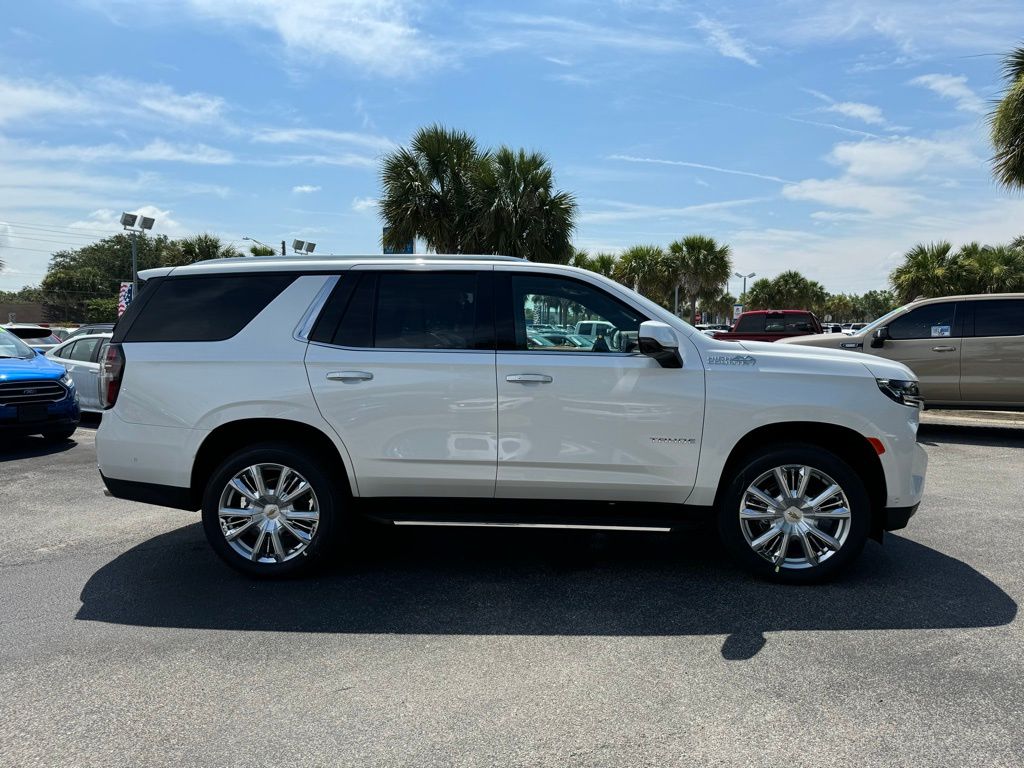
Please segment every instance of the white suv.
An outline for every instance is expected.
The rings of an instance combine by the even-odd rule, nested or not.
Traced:
[[[714,518],[727,548],[750,570],[781,582],[811,582],[835,574],[857,556],[868,538],[906,525],[922,497],[927,457],[916,441],[918,411],[916,377],[902,364],[849,352],[709,338],[629,289],[589,271],[499,257],[378,257],[313,258],[241,258],[144,271],[145,287],[119,323],[104,358],[100,389],[107,408],[96,438],[99,469],[112,496],[201,511],[208,542],[229,565],[254,575],[294,572],[324,558],[358,515],[402,525],[473,525],[669,531],[702,516]],[[604,350],[538,345],[526,327],[538,315],[564,325],[595,316],[615,328]]]

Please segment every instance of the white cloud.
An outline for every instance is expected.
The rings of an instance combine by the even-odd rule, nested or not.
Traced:
[[[775,176],[740,170],[720,167],[691,162],[656,158],[639,157],[627,155],[611,155],[608,159],[636,163],[644,163],[684,167],[711,171],[754,178],[781,183],[794,183],[785,179]]]
[[[887,122],[884,118],[881,109],[877,106],[856,102],[838,102],[824,108],[824,111],[837,113],[851,118],[860,120],[868,124],[885,126]]]
[[[696,24],[697,29],[705,33],[708,43],[724,56],[737,59],[751,66],[759,66],[755,57],[750,53],[746,42],[732,35],[730,31],[721,23],[702,16]]]
[[[49,162],[107,163],[128,162],[134,163],[147,162],[175,162],[212,165],[226,165],[236,161],[230,152],[203,144],[186,145],[170,143],[162,139],[155,139],[144,146],[134,148],[113,144],[84,146],[80,145],[31,145],[0,141],[0,145],[23,161],[30,160]]]
[[[955,101],[958,110],[982,115],[986,110],[984,101],[968,86],[966,76],[957,76],[942,74],[928,74],[917,77],[910,81],[910,84],[925,87],[943,98]]]
[[[80,115],[94,110],[96,105],[73,88],[63,83],[42,83],[25,80],[19,81],[0,77],[0,125],[29,117],[57,113],[72,113]]]
[[[120,218],[122,211],[108,208],[94,210],[87,218],[72,222],[67,226],[98,236],[107,236],[121,231]],[[163,234],[173,237],[184,235],[186,231],[181,223],[174,218],[171,210],[165,210],[153,205],[145,205],[127,212],[131,212],[156,219],[153,234]]]
[[[708,218],[736,222],[745,221],[733,213],[732,209],[762,202],[765,198],[747,198],[678,207],[643,205],[617,201],[599,201],[610,209],[595,211],[585,211],[579,215],[578,221],[590,224],[625,221],[688,218]]]
[[[204,123],[218,121],[221,117],[226,104],[222,98],[199,93],[178,94],[165,85],[147,89],[138,102],[140,106],[156,114],[175,120],[190,123]]]
[[[320,165],[346,167],[369,168],[376,168],[378,163],[377,158],[346,152],[334,154],[311,154],[286,156],[256,163],[261,165],[274,166]]]
[[[493,14],[481,14],[477,17],[486,24],[486,31],[491,37],[486,44],[491,50],[505,50],[523,45],[544,44],[555,49],[559,57],[564,58],[566,50],[610,48],[642,51],[647,54],[676,52],[700,49],[694,43],[646,28],[623,23],[616,26],[603,26],[584,22],[574,18],[546,15],[497,13]],[[494,28],[501,29],[501,37],[494,37],[492,33]]]
[[[965,142],[928,140],[905,137],[882,140],[869,140],[836,144],[829,156],[829,160],[838,165],[844,166],[847,173],[853,176],[872,179],[894,179],[920,173],[926,169],[934,170],[947,167],[970,167],[979,165],[981,161]]]
[[[265,129],[257,131],[253,137],[254,141],[263,143],[288,144],[292,143],[321,145],[327,143],[339,143],[352,145],[368,149],[386,151],[394,148],[395,144],[388,138],[371,134],[337,131],[325,129],[307,128],[286,128],[284,129]]]
[[[911,190],[900,187],[870,184],[847,178],[838,179],[808,179],[783,187],[783,196],[791,200],[815,202],[838,208],[860,210],[878,217],[891,217],[904,215],[912,211],[914,203],[923,198]]]
[[[309,185],[298,185],[292,187],[292,194],[309,194],[317,192],[321,190],[321,186]]]
[[[378,206],[379,202],[376,198],[368,197],[357,197],[353,199],[351,206],[352,209],[358,212],[365,212],[373,209]]]
[[[405,0],[189,0],[186,6],[199,16],[219,21],[230,27],[254,26],[275,33],[288,52],[305,61],[313,57],[339,59],[367,72],[390,77],[418,75],[444,64],[449,58],[440,45],[427,37],[415,24],[421,4]]]

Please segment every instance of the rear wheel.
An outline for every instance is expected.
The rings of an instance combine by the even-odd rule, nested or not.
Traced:
[[[723,496],[718,513],[720,534],[725,544],[747,569],[760,576],[787,583],[812,583],[833,577],[847,566],[862,550],[868,536],[871,510],[869,498],[863,482],[854,469],[839,457],[819,447],[801,444],[789,444],[754,454],[742,463]]]
[[[203,524],[208,541],[219,556],[235,569],[254,576],[277,576],[296,573],[310,568],[319,562],[329,550],[337,525],[343,492],[318,462],[300,449],[283,443],[266,443],[240,451],[227,458],[212,475],[205,490],[203,501]]]

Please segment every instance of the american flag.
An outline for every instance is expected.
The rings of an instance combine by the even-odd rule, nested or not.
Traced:
[[[121,282],[118,299],[118,317],[122,316],[132,301],[133,295],[133,284],[130,282]]]

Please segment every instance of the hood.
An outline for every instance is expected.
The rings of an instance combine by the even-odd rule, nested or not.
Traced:
[[[780,347],[780,342],[766,342],[742,341],[734,343],[750,352],[803,360],[811,359],[826,360],[857,364],[867,369],[873,377],[917,381],[918,377],[905,365],[901,363],[861,352],[817,346],[809,346],[789,344]],[[821,337],[840,336],[840,334],[826,334]],[[845,339],[852,338],[844,335]]]
[[[0,358],[0,383],[45,379],[59,379],[65,374],[65,367],[41,355],[36,355],[29,359],[7,358]]]

